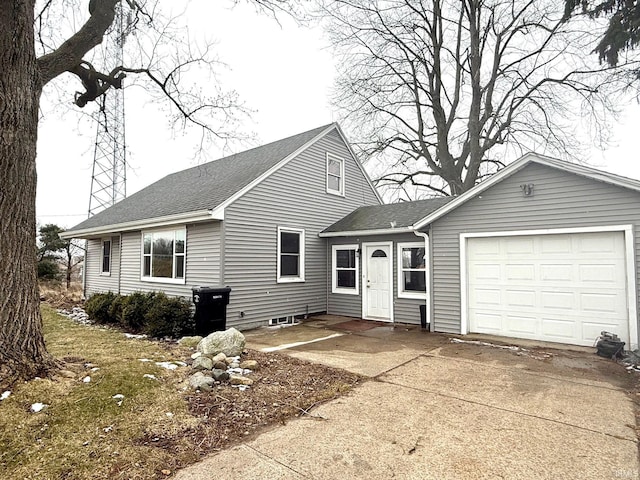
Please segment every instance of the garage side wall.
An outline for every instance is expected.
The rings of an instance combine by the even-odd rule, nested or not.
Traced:
[[[430,316],[437,332],[460,333],[461,327],[460,233],[508,231],[588,227],[632,224],[634,228],[635,252],[640,245],[640,193],[623,188],[593,180],[557,169],[533,163],[525,167],[434,222],[431,226],[430,236],[432,252],[433,306]],[[534,184],[533,196],[524,197],[521,184]],[[637,254],[634,263],[638,275]]]

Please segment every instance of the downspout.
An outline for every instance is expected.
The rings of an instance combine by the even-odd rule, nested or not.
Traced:
[[[429,275],[425,277],[426,284],[425,300],[426,316],[426,320],[429,326],[429,331],[434,331],[431,327],[431,310],[430,306],[431,284],[431,273],[432,269],[431,258],[431,254],[429,246],[429,237],[427,233],[421,232],[417,230],[412,226],[410,227],[415,235],[423,238],[425,246],[425,254],[428,258],[429,271]]]
[[[121,295],[121,288],[122,268],[121,270],[122,264],[122,250],[123,252],[122,243],[122,234],[120,231],[119,235],[118,254],[119,259],[118,272],[118,295]]]
[[[87,296],[86,295],[86,282],[87,262],[88,242],[89,241],[85,239],[85,244],[84,246],[83,257],[82,282],[82,294],[84,299],[86,300]]]

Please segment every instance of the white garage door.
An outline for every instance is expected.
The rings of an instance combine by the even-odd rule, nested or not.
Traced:
[[[582,345],[593,345],[594,339],[604,330],[616,333],[629,345],[624,238],[621,232],[513,236],[509,237],[467,238],[468,312],[469,330],[473,332]]]

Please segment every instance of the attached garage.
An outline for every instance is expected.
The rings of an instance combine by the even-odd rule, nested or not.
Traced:
[[[593,345],[595,338],[603,331],[616,333],[629,345],[629,323],[627,283],[628,279],[624,227],[620,230],[564,233],[536,233],[512,235],[506,234],[497,236],[493,234],[463,236],[463,255],[466,273],[463,277],[463,292],[467,291],[466,312],[469,333],[481,333],[589,346]]]
[[[411,229],[429,236],[430,254],[429,303],[430,319],[435,331],[450,333],[479,333],[587,346],[592,346],[602,331],[617,333],[626,343],[625,349],[638,349],[638,297],[640,245],[640,181],[535,154],[527,154],[501,171],[415,223]]]

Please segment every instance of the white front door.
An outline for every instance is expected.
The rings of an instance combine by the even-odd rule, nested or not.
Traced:
[[[392,299],[393,297],[391,244],[363,244],[365,258],[363,272],[364,281],[363,308],[363,314],[364,318],[389,321],[392,319],[391,312]]]

